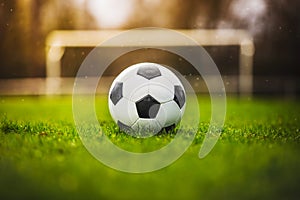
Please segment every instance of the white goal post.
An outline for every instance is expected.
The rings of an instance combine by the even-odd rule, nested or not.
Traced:
[[[252,75],[253,67],[254,45],[252,36],[247,31],[238,29],[184,29],[174,30],[184,34],[193,39],[201,45],[204,46],[223,46],[234,45],[239,46],[239,61],[238,90],[241,95],[251,95],[253,88],[253,77]],[[58,30],[50,33],[46,39],[46,93],[49,94],[57,93],[57,91],[60,87],[61,69],[61,60],[66,48],[69,47],[95,47],[111,37],[112,37],[122,32],[124,30],[108,30],[86,31],[72,31]],[[159,38],[156,44],[132,44],[132,45],[144,47],[148,45],[156,47],[163,46],[185,46],[185,44],[180,44],[180,42],[168,43],[164,42],[164,40]],[[145,37],[149,36],[156,30],[141,30]]]

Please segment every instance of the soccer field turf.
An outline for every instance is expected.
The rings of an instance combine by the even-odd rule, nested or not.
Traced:
[[[198,159],[198,153],[209,123],[210,113],[210,106],[208,98],[204,96],[198,96],[201,109],[201,117],[199,130],[193,143],[181,158],[171,165],[161,170],[144,174],[130,174],[121,172],[108,168],[92,157],[84,147],[76,132],[72,114],[72,100],[71,96],[41,97],[33,97],[23,96],[19,97],[0,97],[0,199],[23,199],[27,198],[46,199],[141,199],[206,199],[210,198],[245,199],[297,199],[300,195],[300,145],[300,103],[295,100],[286,100],[270,98],[255,98],[251,100],[232,97],[228,98],[226,121],[221,137],[212,152],[203,159]],[[142,141],[120,133],[109,117],[106,101],[107,96],[97,96],[97,106],[104,108],[102,112],[97,113],[101,124],[107,128],[111,140],[123,148],[135,151],[150,151],[166,143],[173,137],[169,135],[160,135],[146,141]]]

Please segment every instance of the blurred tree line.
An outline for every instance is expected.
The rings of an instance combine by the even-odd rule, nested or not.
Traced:
[[[122,28],[126,29],[131,28],[151,26],[170,28],[241,28],[248,29],[254,36],[256,48],[254,67],[254,73],[257,75],[299,75],[299,71],[300,59],[298,59],[300,38],[300,18],[297,9],[300,5],[298,1],[286,2],[282,0],[255,0],[251,1],[241,0],[163,0],[129,0],[135,3],[125,24],[116,28]],[[0,78],[25,77],[45,77],[45,38],[50,31],[57,29],[66,29],[70,30],[77,29],[99,29],[99,23],[89,11],[88,6],[88,0],[0,0]],[[247,13],[249,9],[246,7],[241,7],[239,12],[248,14],[241,17],[235,15],[232,11],[232,4],[242,2],[264,2],[266,5],[266,11],[261,15],[256,16],[252,13]],[[110,10],[112,14],[118,12],[118,8]],[[80,7],[76,3],[81,2]]]
[[[1,0],[0,7],[0,60],[1,58],[0,75],[1,78],[19,77],[45,76],[45,38],[50,31],[57,29],[95,29],[95,22],[91,15],[84,9],[77,9],[71,0]]]

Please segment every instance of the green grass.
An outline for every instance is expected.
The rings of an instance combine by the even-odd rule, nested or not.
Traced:
[[[199,96],[201,111],[201,118],[199,130],[192,145],[182,157],[170,166],[155,172],[144,174],[130,174],[116,171],[105,166],[92,157],[83,146],[74,126],[72,111],[72,97],[23,97],[0,97],[0,199],[102,199],[193,199],[284,199],[297,199],[300,195],[300,124],[300,103],[296,101],[269,98],[252,100],[235,98],[228,98],[226,122],[221,138],[211,153],[205,158],[201,160],[197,156],[206,130],[209,124],[210,110],[208,97]],[[173,135],[160,135],[148,140],[143,140],[134,139],[118,131],[117,127],[111,121],[106,106],[106,97],[98,96],[97,105],[101,107],[102,111],[97,113],[101,123],[105,128],[111,140],[123,148],[139,151],[150,151],[172,140]]]

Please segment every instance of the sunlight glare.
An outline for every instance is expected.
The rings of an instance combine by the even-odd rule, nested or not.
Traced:
[[[131,13],[134,6],[134,0],[89,0],[87,6],[87,7],[91,13],[96,19],[100,28],[120,28],[128,19]]]

